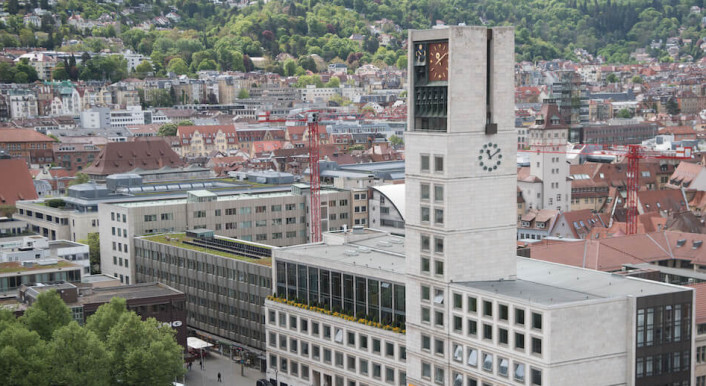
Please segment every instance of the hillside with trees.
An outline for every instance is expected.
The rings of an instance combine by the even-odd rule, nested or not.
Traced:
[[[578,48],[594,56],[600,55],[608,62],[631,62],[630,53],[639,48],[649,48],[651,42],[676,38],[681,40],[681,54],[696,60],[705,55],[700,46],[705,35],[706,0],[518,0],[510,2],[505,0],[276,0],[241,7],[233,2],[218,3],[202,0],[157,0],[141,2],[129,0],[121,4],[93,1],[59,0],[52,9],[46,0],[29,0],[23,8],[16,0],[5,1],[5,9],[11,14],[0,27],[0,43],[3,47],[32,46],[75,52],[129,49],[152,58],[153,67],[143,66],[134,74],[143,77],[150,73],[162,75],[169,71],[179,74],[193,74],[199,70],[248,71],[253,69],[253,57],[268,57],[267,70],[285,75],[301,75],[308,71],[317,72],[323,68],[322,62],[346,62],[350,70],[367,63],[404,66],[406,62],[403,46],[407,29],[426,29],[441,21],[448,25],[512,25],[516,27],[517,59],[534,61],[561,58],[574,59]],[[120,79],[128,76],[122,69],[126,63],[109,56],[86,56],[83,64],[64,63],[56,75],[65,79]],[[48,7],[55,16],[43,14],[41,28],[23,23],[23,15],[31,13],[36,6]],[[0,80],[31,80],[34,75],[22,69],[0,69]],[[113,20],[90,29],[81,30],[68,22],[69,15],[80,16],[85,20]],[[154,20],[175,14],[168,27],[155,28]],[[653,57],[666,57],[663,45],[650,50]],[[383,46],[381,35],[387,37]]]

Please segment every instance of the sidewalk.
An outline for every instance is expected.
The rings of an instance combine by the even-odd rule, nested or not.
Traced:
[[[200,369],[198,360],[193,363],[191,370],[187,370],[185,378],[185,385],[192,386],[255,386],[257,380],[265,378],[265,374],[254,368],[248,367],[244,367],[244,376],[241,375],[241,365],[226,357],[214,352],[210,352],[208,357],[204,361],[204,370]],[[222,383],[217,383],[217,374],[220,372],[222,376]]]

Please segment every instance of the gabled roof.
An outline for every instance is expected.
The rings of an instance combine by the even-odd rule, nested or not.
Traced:
[[[34,130],[24,129],[0,128],[0,143],[17,142],[51,142],[55,141],[51,138]]]
[[[668,190],[662,190],[640,191],[637,193],[638,197],[638,201],[643,213],[652,212],[668,211],[669,212],[679,212],[687,206],[680,190],[666,189]]]
[[[160,138],[149,140],[139,140],[132,142],[112,142],[108,143],[95,160],[84,172],[89,175],[96,175],[103,176],[113,174],[129,172],[136,169],[149,170],[159,169],[163,167],[180,167],[184,165],[178,154],[173,151],[167,142]]]
[[[0,187],[0,205],[14,205],[17,200],[32,200],[38,198],[26,161],[21,159],[0,159]]]

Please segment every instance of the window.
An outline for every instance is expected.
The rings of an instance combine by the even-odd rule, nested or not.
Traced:
[[[537,354],[541,354],[542,352],[542,340],[539,338],[533,337],[531,338],[532,346],[532,353]]]
[[[282,205],[271,205],[271,211],[274,212],[281,212],[282,210]]]
[[[425,301],[429,301],[430,299],[430,287],[428,286],[422,286],[421,289],[421,299]]]
[[[487,324],[483,324],[483,338],[485,339],[492,340],[492,334],[493,336],[492,330],[493,332],[492,325]]]
[[[492,317],[493,313],[492,312],[492,302],[490,301],[484,301],[483,304],[483,310],[484,316]]]
[[[498,304],[499,312],[499,319],[507,321],[509,317],[509,310],[507,305]]]
[[[470,295],[467,299],[468,307],[468,312],[471,313],[476,313],[477,311],[477,299],[474,297],[470,297]]]
[[[538,313],[534,313],[533,311],[532,316],[532,328],[535,329],[541,330],[542,328],[542,315]]]
[[[470,320],[470,318],[467,322],[468,330],[468,335],[474,337],[477,335],[477,322],[474,320]]]
[[[430,185],[427,183],[421,183],[420,190],[420,198],[423,200],[429,200],[430,196]]]
[[[453,308],[455,309],[462,310],[463,306],[462,299],[462,295],[460,294],[454,293],[453,296]]]
[[[339,328],[335,328],[335,330],[334,341],[337,343],[343,343],[343,330]]]
[[[462,330],[462,319],[460,316],[454,315],[453,318],[453,326],[454,332],[460,333],[464,332]]]
[[[359,335],[359,345],[361,350],[363,350],[367,351],[368,347],[368,337],[365,335],[361,335],[363,334]]]
[[[381,376],[381,365],[377,363],[373,363],[373,377],[379,379]]]
[[[542,375],[541,370],[533,368],[531,368],[531,385],[542,385]]]
[[[438,254],[443,254],[444,250],[444,239],[441,237],[434,237],[435,246],[434,248],[434,252]]]
[[[444,262],[440,260],[435,260],[435,275],[443,275],[444,273]]]
[[[434,293],[434,303],[437,304],[444,304],[444,291],[441,289],[435,289]]]
[[[355,371],[356,358],[353,356],[347,355],[347,369],[351,371]]]
[[[388,342],[386,342],[385,347],[385,355],[388,356],[394,357],[394,343]]]
[[[347,341],[348,345],[355,345],[355,332],[353,332],[349,331],[347,334]]]
[[[507,345],[508,343],[508,330],[503,328],[499,328],[498,331],[498,340],[500,344],[504,344]]]
[[[327,325],[324,325],[323,328],[323,338],[329,340],[331,337],[331,327]]]
[[[516,381],[524,383],[525,379],[525,365],[521,363],[515,363],[514,368],[513,376]]]
[[[515,309],[515,323],[518,325],[524,325],[525,323],[525,311],[522,309]]]
[[[421,207],[421,221],[424,222],[429,222],[430,220],[430,208],[428,207]]]
[[[422,235],[420,238],[421,242],[421,246],[420,246],[422,251],[429,251],[430,249],[430,237],[426,235]]]
[[[444,189],[443,186],[439,185],[435,185],[434,188],[434,201],[437,202],[443,202],[444,200],[444,196],[443,198],[444,193]]]
[[[421,272],[425,273],[429,273],[431,268],[430,267],[430,259],[425,257],[422,257],[421,260]]]
[[[335,352],[335,365],[338,367],[343,367],[343,354],[340,352]]]
[[[435,311],[435,325],[438,326],[444,326],[444,320],[445,322],[444,313],[440,311],[439,311]]]
[[[428,172],[430,169],[430,159],[428,155],[421,155],[421,164],[420,168],[422,172]]]
[[[435,383],[442,385],[444,384],[444,368],[440,367],[435,367],[435,380],[434,378]]]
[[[443,356],[444,354],[444,341],[443,341],[439,339],[435,339],[434,344],[435,351],[434,349],[435,354]]]
[[[376,354],[380,354],[381,350],[381,342],[379,339],[375,338],[373,338],[372,343],[372,352]]]
[[[326,363],[331,363],[331,350],[324,348],[323,355],[324,357],[323,361]]]
[[[478,361],[478,352],[477,350],[473,348],[469,348],[468,351],[467,363],[468,365],[473,367],[477,367]]]
[[[462,362],[463,360],[463,346],[458,344],[453,344],[453,360],[458,362]]]
[[[427,351],[431,351],[431,339],[430,337],[426,335],[422,335],[422,339],[421,346],[422,350]]]
[[[255,213],[265,213],[266,211],[266,206],[257,206],[256,205],[255,210],[256,208]]]
[[[422,322],[430,323],[430,309],[427,307],[422,307],[421,310],[421,318]]]
[[[498,358],[498,374],[502,376],[507,377],[509,372],[509,360],[506,358]]]
[[[525,346],[525,335],[521,333],[516,332],[515,335],[515,348],[518,349],[524,350]]]
[[[442,156],[435,156],[434,159],[434,168],[435,172],[443,172],[444,170],[444,160]]]
[[[492,354],[487,353],[483,353],[483,370],[491,372],[493,371],[493,358]]]
[[[431,377],[431,366],[429,363],[423,362],[422,363],[421,377],[425,379],[430,379]]]
[[[360,373],[363,375],[368,375],[368,361],[364,359],[360,358],[359,361],[359,365]]]
[[[443,224],[444,222],[444,213],[443,209],[436,209],[434,210],[435,216],[435,224]]]

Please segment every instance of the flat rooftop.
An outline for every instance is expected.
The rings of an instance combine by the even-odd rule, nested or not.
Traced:
[[[78,265],[74,264],[62,259],[53,259],[58,261],[56,264],[40,265],[35,263],[30,267],[23,266],[21,262],[10,262],[0,263],[0,275],[4,274],[25,272],[32,271],[40,272],[49,271],[56,271],[63,268],[73,268],[82,269],[82,267]]]
[[[186,236],[186,233],[171,233],[169,234],[165,234],[137,237],[140,239],[191,250],[214,255],[261,265],[271,266],[272,262],[271,258],[256,259],[240,255],[235,253],[231,253],[220,250],[207,248],[202,246],[193,245],[185,243],[194,240],[194,238]],[[219,236],[215,236],[215,238],[220,239],[238,242],[244,244],[267,248],[275,248],[271,246],[244,241],[236,239]]]
[[[280,248],[275,255],[288,259],[317,266],[326,266],[335,269],[359,272],[367,276],[376,276],[380,271],[402,275],[406,273],[406,262],[404,252],[404,238],[390,235],[385,232],[367,229],[361,234],[355,234],[351,231],[324,233],[324,243],[302,245]]]
[[[161,283],[151,282],[153,283],[146,283],[131,285],[111,287],[93,288],[93,293],[89,295],[80,296],[78,302],[82,304],[101,303],[107,303],[114,297],[119,297],[127,300],[160,297],[178,295],[182,295],[184,293]]]
[[[524,303],[533,303],[548,306],[558,306],[578,302],[602,299],[612,299],[633,296],[645,296],[686,291],[684,287],[587,269],[526,258],[517,257],[517,280],[477,282],[458,282],[454,284],[505,297],[518,300]]]

